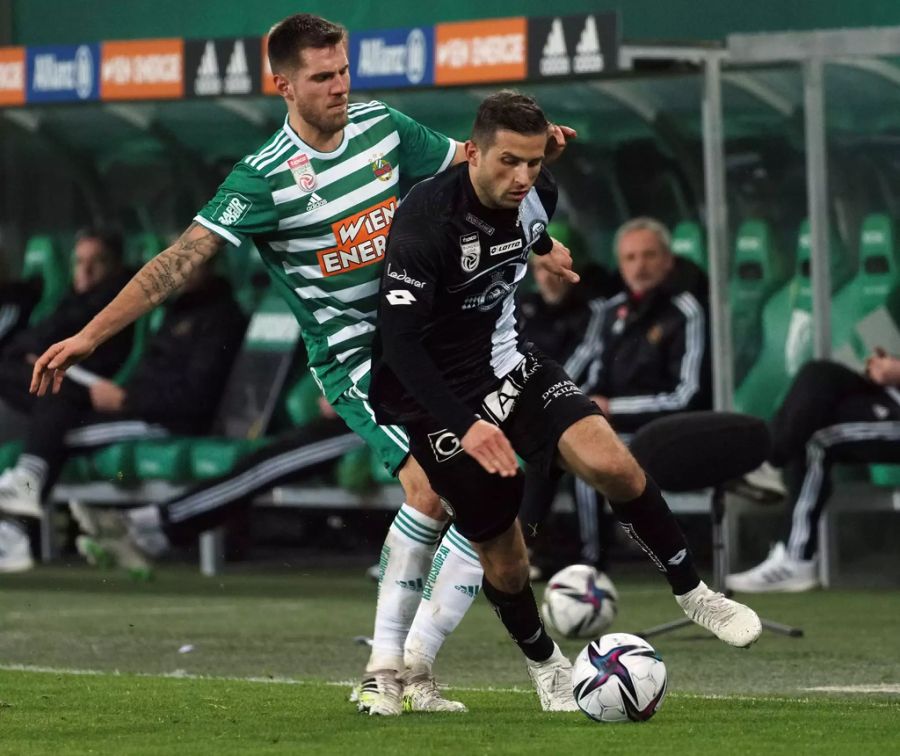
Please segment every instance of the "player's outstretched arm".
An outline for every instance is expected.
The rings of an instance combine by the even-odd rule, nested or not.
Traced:
[[[59,392],[66,369],[90,356],[97,347],[161,303],[182,285],[193,270],[210,258],[226,244],[224,239],[198,223],[193,223],[175,243],[145,264],[112,301],[91,320],[78,334],[50,346],[38,359],[34,365],[30,391],[42,397],[51,386],[54,393]]]

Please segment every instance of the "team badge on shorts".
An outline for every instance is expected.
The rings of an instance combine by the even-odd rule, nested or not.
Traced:
[[[466,272],[473,272],[478,266],[480,259],[481,247],[478,233],[472,233],[463,235],[459,237],[462,256],[461,261],[462,269]]]
[[[303,192],[308,193],[313,191],[317,185],[317,177],[308,156],[305,153],[288,159],[288,165],[296,183]]]
[[[390,180],[392,176],[393,168],[389,161],[385,159],[380,155],[374,155],[371,160],[371,166],[375,177],[380,180],[385,182]]]
[[[427,434],[427,436],[431,449],[436,461],[440,463],[447,461],[463,451],[463,449],[459,438],[449,430],[445,429],[439,431]]]

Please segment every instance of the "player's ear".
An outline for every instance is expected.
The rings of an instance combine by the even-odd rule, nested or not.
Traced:
[[[288,79],[281,74],[275,73],[273,76],[273,80],[278,93],[286,100],[293,100],[293,92],[292,87]]]
[[[480,148],[471,140],[466,140],[464,147],[466,160],[470,163],[476,166],[478,165],[478,161],[480,154]]]

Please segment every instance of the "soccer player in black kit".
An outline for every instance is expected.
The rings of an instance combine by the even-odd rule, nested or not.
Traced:
[[[370,397],[379,423],[405,425],[410,438],[410,451],[423,468],[458,528],[474,545],[484,569],[483,592],[527,659],[527,666],[545,710],[576,710],[571,684],[571,665],[542,626],[530,584],[526,549],[517,519],[524,481],[515,454],[548,475],[556,466],[576,474],[606,496],[619,520],[668,580],[679,604],[690,618],[733,646],[749,646],[761,634],[760,620],[751,609],[710,590],[698,577],[687,542],[658,489],[615,435],[599,409],[572,382],[560,366],[534,349],[517,334],[513,300],[529,254],[561,254],[545,231],[557,201],[555,181],[542,165],[548,122],[533,98],[506,90],[488,97],[480,106],[466,150],[467,161],[415,186],[396,213],[388,242],[380,300]]]

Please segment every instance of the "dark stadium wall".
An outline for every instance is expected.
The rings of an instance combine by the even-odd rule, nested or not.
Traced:
[[[237,0],[195,1],[173,0],[79,0],[73,3],[56,0],[0,0],[0,6],[12,2],[11,37],[7,44],[72,43],[97,39],[128,39],[132,38],[253,35],[263,33],[275,20],[301,9],[339,20],[352,30],[399,27],[443,21],[523,15],[544,16],[550,12],[545,0],[459,2],[455,0],[437,0],[429,4],[414,0],[394,0],[388,3],[336,3],[326,0],[310,0],[299,5],[295,0],[273,0],[257,4]],[[889,25],[900,24],[900,3],[895,0],[797,0],[758,0],[753,3],[740,0],[557,0],[551,7],[556,14],[577,13],[601,10],[621,11],[625,39],[723,39],[727,33]]]

